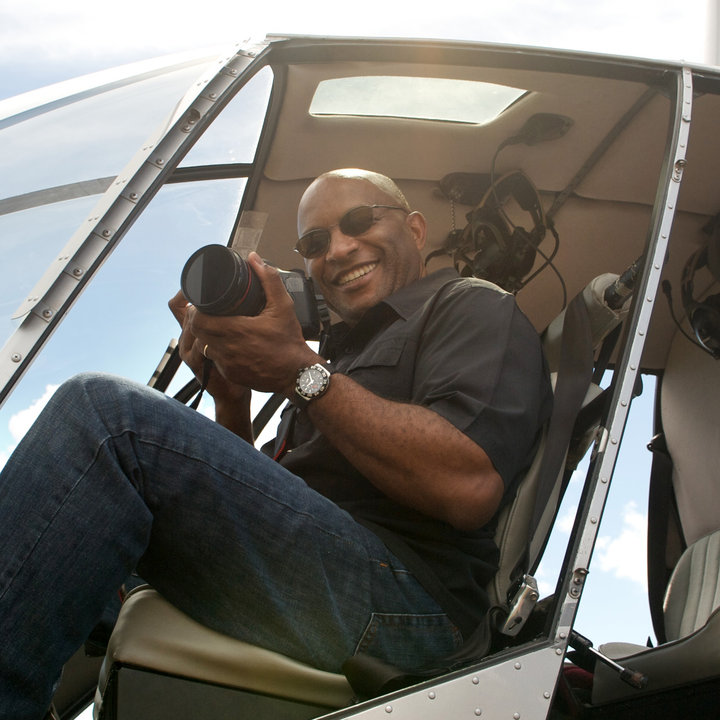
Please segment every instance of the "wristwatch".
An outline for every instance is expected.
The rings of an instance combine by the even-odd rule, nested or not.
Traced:
[[[297,375],[295,389],[295,396],[292,403],[298,407],[304,407],[311,401],[322,396],[329,389],[331,372],[330,368],[320,363],[300,369]]]

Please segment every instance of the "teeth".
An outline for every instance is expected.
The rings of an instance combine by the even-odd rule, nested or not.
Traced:
[[[342,276],[337,281],[338,285],[344,285],[367,274],[377,266],[377,263],[368,263],[368,264],[361,266]]]

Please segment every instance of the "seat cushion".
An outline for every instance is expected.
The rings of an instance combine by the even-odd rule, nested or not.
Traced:
[[[344,676],[318,670],[276,653],[220,634],[198,623],[170,604],[154,589],[143,585],[130,593],[125,601],[109,643],[99,682],[100,693],[105,689],[112,666],[116,663],[130,665],[197,680],[332,708],[344,707],[353,700],[353,692]]]

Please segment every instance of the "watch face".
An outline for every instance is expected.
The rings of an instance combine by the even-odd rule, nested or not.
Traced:
[[[311,397],[316,395],[322,391],[327,384],[327,374],[322,370],[313,366],[303,370],[298,379],[297,383],[299,392],[306,396]]]

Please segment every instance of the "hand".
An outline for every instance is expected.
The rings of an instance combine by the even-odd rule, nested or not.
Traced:
[[[170,309],[182,329],[178,344],[178,348],[181,359],[188,365],[198,380],[202,382],[203,369],[206,358],[203,353],[205,344],[194,335],[190,327],[189,311],[193,309],[180,290],[168,303]],[[249,399],[251,392],[249,388],[228,382],[220,373],[211,371],[206,391],[219,403],[233,404]]]
[[[201,368],[203,350],[214,363],[218,372],[231,387],[242,386],[266,392],[280,392],[291,398],[294,391],[295,377],[299,368],[321,361],[320,357],[307,346],[295,314],[293,303],[282,282],[276,269],[265,264],[256,253],[251,253],[248,260],[261,283],[266,297],[266,306],[260,314],[254,317],[240,316],[213,316],[201,313],[191,306],[177,309],[176,296],[171,303],[171,308],[183,325],[181,356],[197,373]]]

